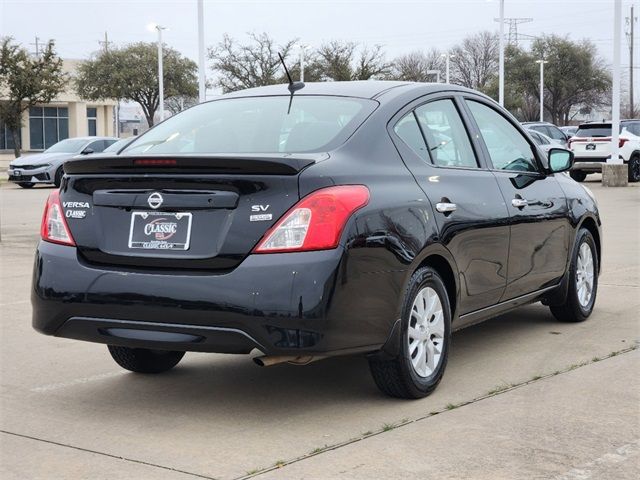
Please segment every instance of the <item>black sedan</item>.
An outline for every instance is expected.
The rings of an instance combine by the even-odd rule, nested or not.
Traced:
[[[596,298],[601,252],[600,218],[592,193],[563,173],[572,167],[572,153],[556,147],[543,154],[511,115],[480,93],[448,85],[367,81],[266,87],[229,94],[176,115],[136,139],[117,155],[68,161],[61,189],[52,193],[47,203],[35,263],[32,295],[34,328],[45,334],[107,344],[116,363],[133,372],[156,373],[172,369],[188,351],[247,354],[257,349],[256,364],[269,365],[284,362],[303,364],[329,356],[366,354],[377,386],[391,396],[415,398],[430,394],[443,376],[453,331],[527,304],[542,301],[559,321],[578,322],[590,317]]]

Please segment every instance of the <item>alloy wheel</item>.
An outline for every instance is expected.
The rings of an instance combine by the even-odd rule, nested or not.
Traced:
[[[580,247],[578,254],[576,269],[576,289],[579,303],[584,309],[588,306],[592,296],[594,283],[594,267],[593,256],[590,245],[585,242]]]
[[[408,344],[408,350],[414,371],[421,377],[428,377],[435,372],[441,361],[444,342],[445,328],[443,309],[440,299],[436,291],[430,287],[426,287],[418,292],[413,303],[409,320],[407,340]]]

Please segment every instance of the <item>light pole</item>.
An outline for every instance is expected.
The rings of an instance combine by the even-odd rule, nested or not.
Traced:
[[[159,111],[160,121],[164,121],[164,93],[163,70],[163,54],[162,31],[167,28],[157,24],[151,24],[147,27],[151,30],[155,29],[158,33],[158,78],[159,100]]]
[[[500,10],[499,51],[499,104],[504,107],[504,51],[505,47],[504,42],[504,0],[500,0]]]
[[[442,56],[440,57],[445,57],[446,61],[445,84],[449,84],[450,82],[450,59],[455,57],[455,55],[453,55],[448,52],[440,55]]]
[[[204,23],[203,0],[198,0],[197,8],[198,16],[198,67],[199,103],[203,103],[206,99],[205,67],[206,69],[205,60],[204,33]]]
[[[304,83],[304,77],[305,57],[305,50],[307,50],[311,47],[307,45],[299,45],[300,53],[300,81]]]
[[[540,107],[540,122],[544,122],[544,64],[549,62],[545,60],[541,59],[536,61],[540,66],[540,101],[539,99]]]

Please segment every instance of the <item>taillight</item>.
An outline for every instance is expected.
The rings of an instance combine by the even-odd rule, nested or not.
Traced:
[[[338,245],[341,235],[347,221],[355,211],[366,205],[369,200],[369,190],[363,185],[346,185],[324,188],[316,191],[303,198],[286,213],[266,234],[254,249],[252,253],[274,253],[333,249]]]
[[[622,148],[624,145],[629,139],[625,138],[619,138],[619,148]]]
[[[55,189],[49,196],[45,208],[42,220],[41,229],[41,237],[44,241],[71,246],[76,246],[66,222],[59,197],[59,191]]]

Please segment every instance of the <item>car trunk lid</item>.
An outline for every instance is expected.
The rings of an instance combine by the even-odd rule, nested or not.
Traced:
[[[89,263],[150,269],[182,269],[231,270],[241,262],[265,233],[298,199],[298,174],[305,168],[325,158],[326,154],[307,155],[238,155],[123,157],[75,160],[64,165],[68,180],[61,193],[61,199],[68,224],[83,259]]]

